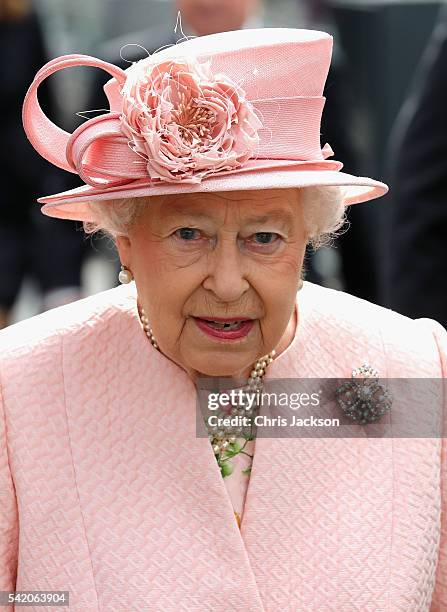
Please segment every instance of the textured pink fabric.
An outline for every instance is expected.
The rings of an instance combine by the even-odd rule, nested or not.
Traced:
[[[125,71],[89,56],[67,55],[53,60],[38,72],[26,95],[23,110],[24,128],[32,144],[42,156],[61,168],[78,173],[87,185],[83,188],[40,198],[45,214],[66,219],[95,220],[85,202],[107,198],[159,195],[186,191],[256,189],[263,179],[268,189],[316,185],[347,185],[346,205],[350,205],[383,195],[388,188],[381,182],[340,172],[342,163],[326,159],[332,152],[328,146],[320,147],[320,123],[325,100],[322,94],[331,59],[332,37],[326,33],[308,30],[274,28],[221,33],[181,42],[134,64]],[[88,120],[70,136],[52,123],[42,112],[37,100],[37,90],[43,80],[57,70],[77,65],[101,67],[115,77],[105,86],[110,106],[110,118]],[[191,144],[181,134],[192,133],[184,129],[178,113],[178,87],[195,110],[209,109],[205,126],[213,131],[212,147],[204,136],[196,137]],[[192,76],[204,73],[199,86]],[[193,125],[196,119],[189,119],[186,125]],[[188,65],[198,68],[181,68]]]
[[[152,348],[140,327],[133,283],[45,313],[1,331],[0,506],[0,589],[70,590],[70,611],[203,611],[298,612],[310,610],[345,612],[444,612],[447,608],[447,558],[446,439],[257,439],[241,530],[237,527],[230,499],[207,438],[196,438],[195,387],[183,370]],[[446,377],[447,332],[435,321],[410,319],[351,296],[305,282],[298,296],[299,320],[295,341],[270,365],[267,377],[349,377],[352,369],[367,360],[385,377]]]

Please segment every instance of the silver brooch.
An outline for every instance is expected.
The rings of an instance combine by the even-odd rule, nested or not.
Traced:
[[[390,410],[393,399],[391,392],[378,382],[379,372],[366,363],[361,366],[361,367],[357,368],[352,371],[352,380],[344,383],[336,389],[336,399],[344,414],[355,422],[363,425],[375,422]]]

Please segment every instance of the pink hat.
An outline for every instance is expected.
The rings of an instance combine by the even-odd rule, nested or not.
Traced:
[[[334,155],[329,145],[320,148],[320,124],[325,99],[322,95],[331,59],[332,37],[326,33],[308,30],[277,28],[234,31],[185,40],[135,63],[125,70],[95,58],[83,55],[66,55],[50,61],[36,75],[26,95],[23,107],[23,122],[26,133],[33,146],[43,157],[57,166],[80,176],[86,185],[64,192],[39,198],[38,202],[44,203],[42,210],[48,216],[78,220],[94,220],[88,206],[88,201],[180,193],[346,185],[345,205],[350,205],[385,195],[388,189],[382,182],[341,172],[342,163],[327,158]],[[110,106],[109,112],[86,121],[71,134],[60,129],[43,114],[37,99],[37,89],[41,82],[56,71],[73,66],[92,66],[102,68],[113,77],[104,87]]]

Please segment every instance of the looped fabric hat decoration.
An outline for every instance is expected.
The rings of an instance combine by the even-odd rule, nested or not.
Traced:
[[[329,145],[320,146],[320,125],[325,99],[322,95],[332,54],[332,37],[326,33],[310,30],[269,28],[228,32],[185,40],[135,63],[125,70],[99,59],[84,55],[66,55],[48,62],[36,75],[25,97],[23,108],[24,129],[34,148],[47,160],[59,167],[79,175],[86,185],[57,194],[38,198],[47,216],[94,222],[88,201],[180,193],[304,187],[322,185],[345,185],[345,204],[350,205],[379,197],[387,192],[387,186],[378,181],[341,172],[342,162],[327,159],[334,154]],[[112,77],[104,87],[111,111],[86,121],[71,134],[58,127],[43,113],[37,98],[37,89],[44,79],[62,69],[75,66],[89,66],[103,69]]]

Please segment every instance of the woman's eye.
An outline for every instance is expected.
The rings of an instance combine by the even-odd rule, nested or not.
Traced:
[[[176,231],[175,235],[182,240],[187,241],[191,241],[195,240],[200,237],[200,233],[198,229],[192,228],[184,227],[186,228],[181,228]]]
[[[268,245],[274,243],[279,237],[280,236],[276,233],[272,232],[258,232],[253,235],[254,239],[254,242],[258,244],[264,244]]]

